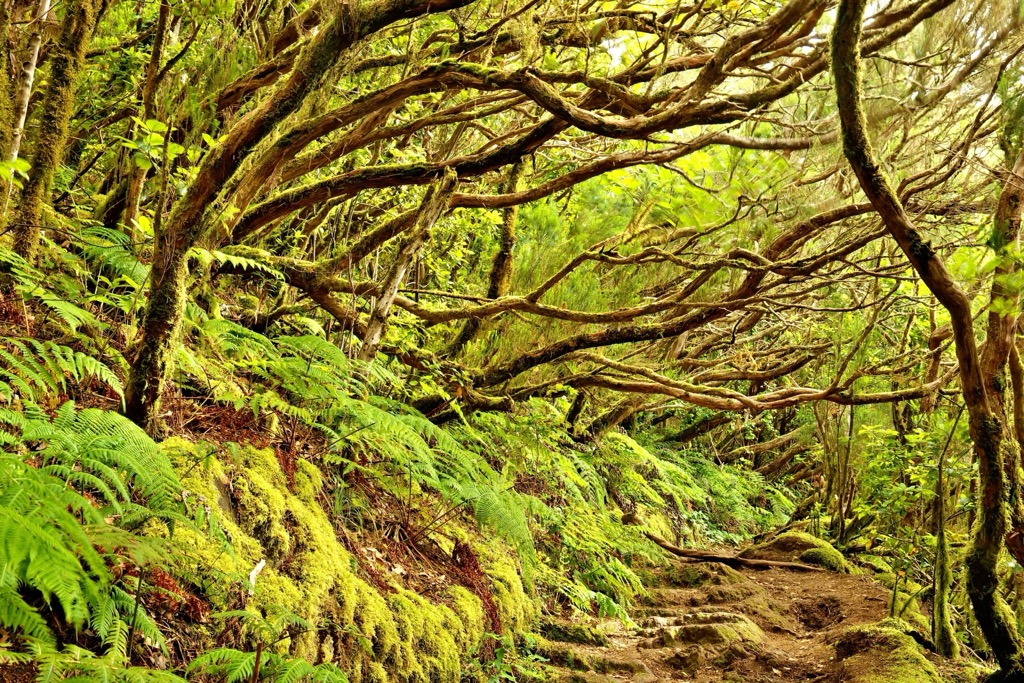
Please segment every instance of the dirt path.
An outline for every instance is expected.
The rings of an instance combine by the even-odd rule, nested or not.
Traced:
[[[563,642],[552,642],[547,654],[554,668],[554,678],[571,682],[631,681],[638,683],[677,679],[707,683],[725,681],[749,683],[824,682],[834,678],[835,643],[842,632],[852,626],[875,623],[887,617],[887,592],[867,576],[830,573],[798,573],[777,569],[739,572],[718,564],[683,564],[657,579],[657,585],[650,589],[650,604],[638,611],[638,628],[609,633],[607,639],[562,635]]]

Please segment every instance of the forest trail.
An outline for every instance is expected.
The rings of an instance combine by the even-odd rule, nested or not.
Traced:
[[[726,681],[753,683],[859,681],[858,666],[873,666],[871,659],[854,658],[837,665],[835,644],[851,626],[874,624],[888,617],[888,591],[867,576],[827,572],[805,573],[779,569],[737,571],[721,564],[680,562],[671,570],[651,579],[649,603],[635,611],[637,629],[622,628],[606,637],[585,637],[579,632],[551,633],[547,653],[556,680],[575,683],[649,682],[676,679],[708,683]]]

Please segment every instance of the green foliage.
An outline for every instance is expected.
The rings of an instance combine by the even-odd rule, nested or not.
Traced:
[[[301,658],[290,658],[282,656],[269,649],[278,643],[289,638],[289,634],[293,629],[310,630],[309,622],[281,606],[271,606],[265,615],[246,610],[227,611],[214,616],[221,618],[237,620],[245,633],[255,640],[259,647],[256,651],[248,652],[230,648],[217,648],[199,655],[188,666],[189,671],[216,676],[227,683],[238,683],[253,680],[253,674],[257,673],[257,680],[269,680],[278,683],[299,683],[305,681],[313,683],[348,683],[348,677],[334,663],[323,663],[315,666]]]
[[[45,398],[57,396],[66,392],[69,380],[76,383],[84,383],[94,379],[99,380],[119,396],[123,398],[123,388],[120,380],[111,369],[91,356],[51,341],[42,342],[32,339],[6,338],[7,349],[0,345],[0,396],[7,404],[16,399],[40,404]]]
[[[159,518],[169,524],[186,523],[179,509],[181,487],[167,459],[138,427],[114,413],[92,409],[77,411],[73,403],[65,403],[52,419],[31,403],[21,412],[0,410],[0,438],[5,449],[0,458],[0,626],[10,631],[40,668],[40,680],[72,680],[165,681],[180,680],[168,674],[128,667],[129,634],[135,630],[162,648],[164,639],[155,625],[111,571],[112,564],[126,562],[140,568],[157,560],[166,551],[162,542],[132,532],[148,519]],[[102,655],[71,645],[58,650],[50,619],[77,631],[90,628],[106,652]],[[11,648],[10,642],[0,655],[9,660],[24,659],[24,651]],[[130,582],[136,593],[143,587],[139,580]]]

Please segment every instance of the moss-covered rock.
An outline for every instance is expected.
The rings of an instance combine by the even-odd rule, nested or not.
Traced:
[[[744,583],[748,580],[739,572],[725,565],[712,563],[691,563],[677,562],[668,567],[661,575],[661,584],[672,587],[685,587],[694,588],[706,585],[724,586]]]
[[[942,679],[935,668],[924,655],[915,641],[903,632],[890,619],[874,625],[856,627],[845,631],[836,644],[836,657],[838,665],[838,680],[842,683],[941,683]]]
[[[779,535],[763,543],[749,547],[740,553],[740,557],[777,561],[800,562],[817,565],[841,573],[850,573],[850,568],[842,554],[826,541],[803,532],[791,531]]]
[[[859,565],[865,568],[873,574],[893,574],[894,570],[882,557],[865,553],[856,555],[855,560]]]
[[[654,648],[696,645],[721,646],[744,642],[756,644],[764,640],[764,632],[746,616],[725,612],[700,612],[684,615],[667,621],[665,625],[655,630],[647,641],[642,642],[644,646]]]
[[[823,547],[810,548],[801,553],[798,559],[802,562],[813,565],[820,566],[831,571],[839,573],[850,573],[850,568],[842,554],[831,546],[827,545]]]
[[[549,640],[570,643],[603,647],[608,645],[608,636],[592,626],[559,620],[552,620],[540,623],[540,633]]]

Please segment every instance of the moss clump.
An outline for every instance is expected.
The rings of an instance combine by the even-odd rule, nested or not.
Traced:
[[[933,665],[927,660],[914,640],[897,628],[893,620],[887,620],[874,625],[856,627],[845,632],[836,644],[837,661],[840,668],[839,680],[845,683],[941,683],[941,678]]]
[[[659,648],[664,647],[676,647],[694,645],[727,645],[735,643],[759,643],[765,638],[762,630],[748,618],[739,614],[720,612],[712,613],[691,613],[674,620],[672,625],[658,629],[651,640],[644,643],[649,647]]]
[[[687,587],[694,588],[709,584],[718,586],[744,583],[746,579],[742,574],[731,568],[724,565],[708,563],[693,564],[683,563],[674,563],[664,572],[662,580],[664,584],[674,587]]]
[[[422,681],[459,682],[466,661],[478,651],[488,630],[481,600],[466,588],[452,587],[438,604],[397,585],[386,595],[359,578],[357,563],[338,540],[333,523],[316,500],[323,484],[319,471],[310,464],[299,460],[291,489],[273,451],[227,445],[226,454],[176,438],[165,441],[162,446],[179,468],[191,508],[204,507],[213,527],[231,544],[215,541],[217,534],[178,528],[174,537],[183,551],[180,566],[184,575],[214,577],[202,589],[215,611],[238,608],[242,599],[248,609],[261,610],[277,604],[307,619],[318,628],[281,643],[281,649],[312,662],[331,661],[345,669],[353,683]],[[492,579],[495,598],[507,632],[522,633],[533,618],[532,604],[526,595],[510,553],[493,546],[482,566]],[[248,574],[262,558],[267,562],[248,598]]]
[[[540,633],[547,639],[555,641],[602,647],[608,646],[609,641],[607,635],[590,626],[562,621],[550,621],[540,624]]]
[[[850,573],[850,568],[842,554],[826,541],[803,532],[788,531],[764,543],[746,548],[739,556],[746,558],[779,561],[802,562],[819,566],[842,573]]]
[[[486,575],[491,580],[491,589],[503,628],[506,632],[523,633],[530,631],[537,615],[534,603],[527,595],[514,553],[510,553],[507,548],[491,541],[475,547]]]
[[[855,559],[857,563],[866,568],[873,574],[893,574],[893,568],[882,558],[874,555],[866,554],[858,554]]]
[[[831,546],[824,547],[811,548],[800,554],[799,560],[805,563],[823,567],[831,571],[839,573],[850,573],[850,568],[842,554]]]

